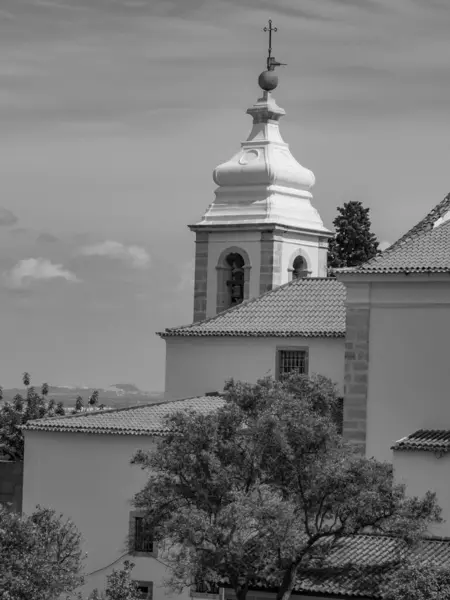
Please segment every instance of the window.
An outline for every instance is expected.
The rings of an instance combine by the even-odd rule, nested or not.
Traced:
[[[153,596],[153,582],[136,581],[138,592],[138,597],[144,600],[152,600]]]
[[[153,541],[152,532],[144,522],[143,517],[137,515],[134,519],[134,549],[136,552],[149,553],[153,553]]]
[[[209,583],[205,581],[200,579],[196,579],[195,584],[195,590],[197,593],[206,594],[219,594],[219,585],[216,583]]]
[[[298,349],[292,348],[290,349],[279,349],[277,359],[277,376],[280,378],[285,375],[294,371],[299,372],[297,373],[308,375],[308,349]]]

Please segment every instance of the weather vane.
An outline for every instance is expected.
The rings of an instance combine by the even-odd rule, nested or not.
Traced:
[[[285,66],[285,63],[281,63],[276,61],[275,57],[272,57],[272,32],[277,32],[277,27],[272,27],[272,21],[270,18],[268,22],[269,26],[264,27],[263,31],[269,33],[269,44],[267,62],[267,71],[273,71],[276,66]]]

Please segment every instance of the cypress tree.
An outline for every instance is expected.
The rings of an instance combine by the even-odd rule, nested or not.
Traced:
[[[360,201],[350,201],[337,208],[338,214],[333,222],[335,229],[335,235],[329,240],[328,263],[328,268],[355,267],[367,261],[378,253],[378,241],[375,235],[371,231],[371,223],[369,215],[370,209],[364,207]]]

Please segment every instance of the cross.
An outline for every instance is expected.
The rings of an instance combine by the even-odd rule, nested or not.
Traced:
[[[272,27],[272,21],[270,18],[268,22],[269,23],[269,27],[264,27],[263,31],[265,32],[269,32],[269,46],[268,50],[267,67],[268,70],[273,70],[269,68],[272,66],[272,62],[273,62],[271,57],[272,47],[272,32],[277,32],[277,28],[276,27]]]

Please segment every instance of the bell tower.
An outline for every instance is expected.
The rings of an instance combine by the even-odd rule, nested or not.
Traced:
[[[273,100],[272,91],[278,86],[278,78],[273,69],[280,65],[271,54],[271,33],[276,30],[269,20],[269,52],[266,71],[260,74],[258,82],[263,94],[247,112],[254,120],[248,139],[241,143],[241,148],[232,158],[215,169],[212,177],[216,185],[215,198],[199,222],[189,226],[196,236],[194,303],[194,322],[211,317],[237,304],[260,295],[297,277],[326,277],[328,240],[332,233],[325,228],[318,212],[312,205],[311,189],[315,182],[314,174],[296,161],[281,136],[279,122],[286,112]]]

